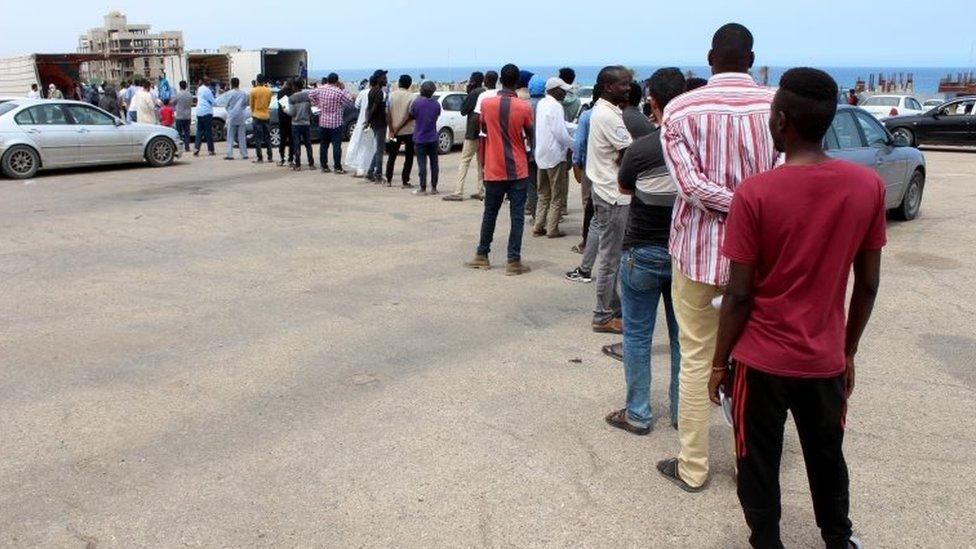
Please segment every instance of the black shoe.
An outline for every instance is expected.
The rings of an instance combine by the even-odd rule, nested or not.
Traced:
[[[331,169],[326,166],[324,166],[321,168],[321,172],[324,173],[331,173],[332,171]]]
[[[571,281],[585,283],[591,283],[592,281],[591,272],[583,271],[581,267],[578,267],[572,271],[566,273],[565,278]]]
[[[201,152],[198,150],[194,150],[193,155],[194,157],[199,156],[199,152]]]
[[[706,485],[695,487],[691,486],[681,479],[678,470],[678,461],[675,457],[670,459],[664,460],[657,463],[657,468],[660,474],[669,480],[683,490],[690,493],[695,493],[703,491]]]

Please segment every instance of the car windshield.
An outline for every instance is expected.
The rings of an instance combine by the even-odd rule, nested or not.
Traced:
[[[10,101],[6,101],[0,104],[0,116],[4,115],[17,107],[16,103]]]
[[[900,98],[896,97],[868,97],[862,104],[862,106],[877,106],[894,107],[899,106]]]

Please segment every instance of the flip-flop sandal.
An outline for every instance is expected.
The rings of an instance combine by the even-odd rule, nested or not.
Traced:
[[[605,417],[605,421],[610,425],[636,435],[643,436],[648,435],[652,429],[650,426],[646,427],[639,427],[634,425],[627,421],[626,416],[626,409],[620,409],[622,410],[614,411]]]
[[[622,347],[622,342],[613,344],[605,345],[601,348],[602,353],[609,357],[617,360],[623,362]]]
[[[674,458],[657,462],[657,468],[661,475],[669,480],[683,490],[690,493],[698,493],[705,489],[707,482],[701,486],[697,487],[693,487],[689,485],[681,479],[678,473],[678,460]]]

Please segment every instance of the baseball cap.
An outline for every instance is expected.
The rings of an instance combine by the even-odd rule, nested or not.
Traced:
[[[550,77],[546,82],[545,86],[545,90],[548,91],[559,88],[565,91],[569,91],[573,88],[559,77]]]

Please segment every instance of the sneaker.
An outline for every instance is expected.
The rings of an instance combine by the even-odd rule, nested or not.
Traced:
[[[447,201],[463,201],[464,199],[462,195],[455,193],[453,194],[449,194],[443,197],[442,196],[442,200]]]
[[[199,152],[201,152],[198,150],[194,150],[193,155],[194,157],[199,156]]]
[[[482,201],[484,200],[484,194],[479,193],[475,193],[471,195],[470,194],[470,198]]]
[[[545,228],[542,228],[538,229],[534,229],[532,233],[533,238],[534,237],[539,237],[546,236],[547,232]]]
[[[314,171],[316,168],[314,164],[309,164],[308,168],[310,171]]]
[[[285,165],[285,164],[284,160],[281,160],[276,163],[276,165],[279,167],[281,167]]]
[[[372,182],[376,182],[376,178],[371,174],[367,174],[365,177],[366,180]]]
[[[484,255],[477,254],[472,261],[465,262],[465,267],[475,269],[486,270],[490,269],[490,263],[488,257]]]
[[[623,325],[620,318],[613,318],[601,324],[597,323],[592,323],[592,330],[596,333],[600,333],[623,334]]]
[[[324,166],[321,168],[321,172],[324,173],[331,173],[331,169],[326,166]]]
[[[507,262],[505,276],[513,276],[525,274],[531,271],[529,267],[525,265],[519,260],[511,260]]]
[[[425,196],[428,194],[426,190],[421,188],[421,189],[414,190],[412,194],[416,196]]]
[[[344,175],[347,173],[344,169],[340,168],[338,168],[334,170],[334,173],[338,175]]]
[[[415,186],[409,183],[403,183],[401,186],[402,189],[411,189]]]
[[[208,154],[208,156],[216,156],[216,153],[213,151],[209,151]]]
[[[436,188],[432,188],[429,194],[432,195],[438,195],[439,193]]]
[[[590,272],[582,270],[582,267],[578,267],[572,271],[566,273],[565,278],[571,281],[585,283],[592,283],[592,277]]]

